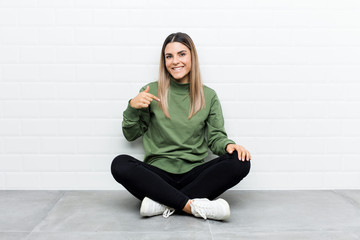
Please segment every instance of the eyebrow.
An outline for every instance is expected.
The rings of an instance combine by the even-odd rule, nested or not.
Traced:
[[[177,53],[187,52],[187,50],[182,50]],[[173,55],[170,53],[165,53],[165,55]]]

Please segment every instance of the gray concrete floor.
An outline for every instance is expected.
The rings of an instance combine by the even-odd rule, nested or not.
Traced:
[[[103,240],[136,239],[246,239],[292,240],[303,239],[311,240],[336,239],[347,240],[360,239],[360,190],[354,191],[229,191],[222,196],[228,201],[231,207],[231,216],[229,220],[224,222],[205,220],[185,215],[176,214],[167,219],[160,216],[145,218],[140,217],[139,212],[140,202],[125,191],[0,191],[0,240],[88,240],[99,239]]]

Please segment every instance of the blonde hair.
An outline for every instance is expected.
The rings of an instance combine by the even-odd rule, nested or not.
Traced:
[[[158,85],[158,97],[162,100],[158,103],[163,112],[166,117],[170,119],[170,115],[168,109],[168,95],[170,84],[170,73],[167,71],[165,63],[165,49],[168,43],[177,42],[184,44],[190,50],[191,54],[191,69],[189,73],[190,93],[190,104],[189,119],[195,115],[199,110],[205,108],[205,100],[202,81],[200,73],[199,62],[197,52],[194,43],[190,37],[185,33],[178,32],[169,35],[165,40],[163,44],[161,52],[159,72]]]

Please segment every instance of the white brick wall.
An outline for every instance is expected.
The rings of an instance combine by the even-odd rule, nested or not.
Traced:
[[[120,153],[131,154],[138,158],[143,158],[141,140],[129,144],[122,135],[121,128],[122,113],[129,99],[136,95],[140,87],[156,79],[161,46],[167,34],[179,31],[187,32],[197,44],[204,83],[216,90],[221,100],[229,136],[250,150],[253,157],[251,174],[236,189],[307,189],[360,188],[360,2],[356,0],[304,0],[198,1],[142,0],[135,1],[109,0],[0,0],[0,189],[123,189],[112,178],[109,170],[112,159]]]

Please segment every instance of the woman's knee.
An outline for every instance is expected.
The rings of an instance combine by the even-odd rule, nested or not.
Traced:
[[[113,159],[111,166],[111,172],[115,179],[117,179],[122,176],[124,176],[124,173],[126,173],[130,166],[133,161],[133,157],[123,154],[124,155],[119,155]]]
[[[251,165],[250,161],[243,161],[238,159],[238,154],[235,150],[232,154],[229,155],[232,157],[228,158],[229,164],[230,162],[229,171],[230,171],[239,176],[241,179],[248,175],[248,174],[250,171]]]
[[[118,166],[122,164],[125,159],[126,161],[127,155],[119,155],[117,156],[113,159],[111,166],[111,169],[112,171],[116,169]]]

